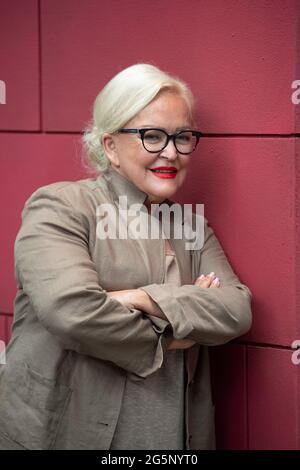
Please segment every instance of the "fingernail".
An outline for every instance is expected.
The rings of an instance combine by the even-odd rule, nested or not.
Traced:
[[[213,277],[215,276],[215,273],[214,272],[210,272],[208,275],[208,276]]]
[[[213,282],[214,284],[218,284],[219,283],[219,279],[220,278],[216,277]]]
[[[204,277],[204,275],[202,273],[201,276],[200,275],[199,279],[203,279]]]

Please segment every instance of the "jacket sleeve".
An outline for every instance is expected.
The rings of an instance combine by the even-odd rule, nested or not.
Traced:
[[[202,273],[206,275],[213,271],[220,280],[220,288],[200,288],[194,285],[184,285],[180,287],[176,287],[169,284],[153,284],[141,287],[158,305],[168,319],[172,327],[174,337],[180,339],[185,338],[192,339],[200,344],[210,346],[222,344],[247,332],[251,325],[251,299],[252,295],[248,287],[241,283],[233,271],[213,230],[205,219],[204,243],[199,256],[196,252],[192,254],[195,267],[195,279]]]
[[[65,349],[70,349],[82,354],[113,362],[118,366],[142,378],[151,374],[160,367],[163,361],[163,354],[171,336],[161,334],[169,329],[169,323],[162,320],[154,322],[140,311],[135,309],[129,310],[116,300],[109,297],[101,287],[97,271],[89,253],[89,223],[86,215],[73,207],[63,196],[60,191],[44,187],[36,191],[26,203],[22,215],[23,221],[15,242],[15,269],[16,279],[19,286],[26,293],[38,319],[50,333],[58,338]]]

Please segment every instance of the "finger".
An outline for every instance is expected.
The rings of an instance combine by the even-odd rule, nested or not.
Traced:
[[[205,274],[201,274],[201,276],[200,276],[195,280],[198,281],[206,279],[209,280],[213,280],[216,276],[214,272],[213,271],[205,276],[203,275]]]
[[[207,287],[208,281],[204,275],[202,274],[201,276],[197,278],[194,284],[199,287]]]
[[[210,286],[210,288],[219,287],[220,287],[220,281],[218,277],[216,277],[212,282]]]
[[[213,279],[211,276],[206,276],[202,275],[195,281],[195,285],[202,288],[208,288],[210,285]]]

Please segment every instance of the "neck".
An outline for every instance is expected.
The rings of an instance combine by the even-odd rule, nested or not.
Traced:
[[[151,205],[154,204],[158,204],[162,203],[165,199],[166,198],[161,198],[149,195],[148,195],[144,203],[149,213],[151,212]]]

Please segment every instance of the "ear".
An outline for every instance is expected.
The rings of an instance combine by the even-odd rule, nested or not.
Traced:
[[[114,166],[119,167],[120,165],[120,161],[119,163],[117,148],[115,138],[116,140],[116,136],[113,135],[108,133],[104,133],[102,136],[101,141],[103,149],[106,155],[109,160]]]

